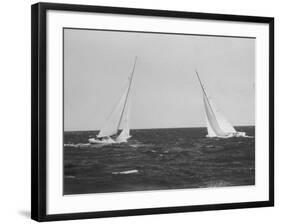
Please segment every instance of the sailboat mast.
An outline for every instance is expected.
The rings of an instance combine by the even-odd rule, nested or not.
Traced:
[[[130,77],[130,81],[128,89],[126,96],[124,105],[122,111],[120,118],[118,123],[117,130],[119,130],[121,123],[124,113],[126,107],[129,94],[131,87],[132,82],[135,69],[136,62],[137,60],[137,55],[135,58],[133,69]]]
[[[209,99],[202,83],[198,73],[196,69],[195,71],[200,84],[203,91],[203,93],[205,96],[208,104],[210,108],[213,115],[215,115],[215,114],[211,105],[209,101]],[[216,121],[217,123],[217,120],[215,117]]]
[[[206,96],[209,106],[212,108],[209,102],[209,100],[206,92],[200,78],[198,73],[197,70],[195,70],[197,77],[199,81],[201,87],[205,96]]]
[[[205,95],[207,96],[206,92],[205,91],[204,87],[202,83],[198,73],[197,70],[195,70],[197,77],[199,81],[201,87]]]

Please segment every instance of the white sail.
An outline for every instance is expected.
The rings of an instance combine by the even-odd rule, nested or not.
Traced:
[[[209,99],[207,95],[203,92],[203,98],[205,110],[206,117],[207,123],[208,136],[210,137],[221,136],[226,136],[232,133],[235,133],[236,131],[233,127],[226,119],[223,114],[219,111],[213,102]]]
[[[120,143],[123,142],[127,142],[127,140],[131,137],[130,134],[130,123],[129,125],[130,119],[130,110],[131,104],[129,99],[124,113],[124,114],[121,127],[122,129],[121,133],[119,135],[116,139],[116,142]]]
[[[129,128],[129,118],[130,98],[130,91],[134,72],[135,68],[136,61],[136,57],[133,69],[131,75],[128,80],[125,90],[121,96],[117,104],[114,108],[113,110],[106,121],[104,127],[102,128],[97,136],[98,138],[109,137],[118,133],[118,131],[121,127],[121,123],[123,123],[123,129],[119,136],[118,136],[116,140],[119,141],[126,141],[129,137],[130,139]]]
[[[209,121],[208,114],[207,116],[207,111],[205,101],[204,99],[205,113],[205,114],[207,126],[208,137],[215,137],[216,135],[216,134],[211,125]]]
[[[198,78],[201,86],[205,111],[207,127],[208,135],[208,137],[221,137],[228,136],[232,134],[237,133],[233,126],[230,123],[207,95],[207,94],[199,77],[198,73],[196,72]]]
[[[209,101],[215,114],[217,121],[221,129],[224,133],[232,133],[236,132],[236,131],[229,121],[226,118],[222,113],[216,106],[212,101],[212,99],[209,99]]]
[[[117,134],[119,128],[119,124],[123,109],[126,99],[128,88],[128,86],[126,89],[119,99],[118,103],[117,104],[112,111],[108,117],[106,121],[104,126],[101,129],[98,135],[96,136],[99,138],[111,136]]]

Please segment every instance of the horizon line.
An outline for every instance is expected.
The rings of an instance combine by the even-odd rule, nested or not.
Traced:
[[[208,128],[205,126],[191,126],[189,127],[168,127],[160,128],[162,127],[158,128],[134,128],[136,129],[131,128],[130,130],[143,130],[158,129],[178,129],[193,128]],[[91,130],[87,129],[89,130],[63,130],[63,132],[67,132],[82,131],[100,131],[96,129],[97,130]],[[234,127],[255,127],[255,124],[250,124],[252,125],[234,125]],[[121,130],[123,129],[118,129]]]

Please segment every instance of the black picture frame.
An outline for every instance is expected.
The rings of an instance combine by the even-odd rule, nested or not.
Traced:
[[[154,214],[199,211],[261,207],[274,206],[274,18],[270,17],[263,17],[200,13],[177,11],[171,11],[144,9],[111,7],[48,3],[38,3],[32,5],[31,16],[31,39],[32,43],[31,48],[31,88],[32,134],[31,173],[32,177],[31,184],[31,218],[37,221],[47,221],[110,217]],[[176,18],[185,18],[242,22],[250,22],[268,24],[269,26],[269,124],[269,201],[264,201],[203,205],[151,208],[94,212],[47,215],[46,210],[46,140],[47,116],[46,111],[47,107],[46,102],[46,65],[46,35],[46,12],[49,10],[59,10],[81,12],[106,13],[117,14],[133,15]]]

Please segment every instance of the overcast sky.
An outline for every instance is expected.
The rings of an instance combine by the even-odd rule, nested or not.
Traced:
[[[99,130],[121,94],[128,77],[133,67],[134,57],[138,56],[133,83],[132,92],[131,129],[146,128],[161,128],[184,127],[205,126],[204,109],[201,90],[194,70],[197,69],[209,95],[217,106],[233,125],[253,125],[255,120],[255,39],[243,38],[217,37],[126,32],[68,29],[64,29],[64,124],[65,130]]]

